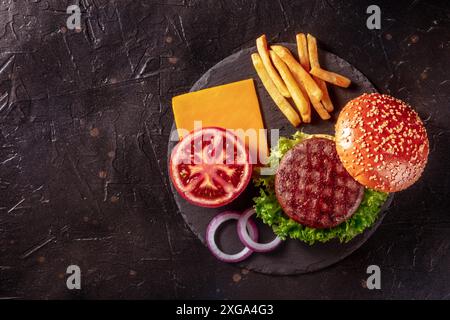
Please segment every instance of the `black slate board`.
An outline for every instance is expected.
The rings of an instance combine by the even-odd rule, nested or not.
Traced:
[[[226,58],[207,71],[194,85],[190,90],[193,91],[250,78],[254,79],[266,129],[280,129],[280,136],[288,136],[299,130],[309,133],[324,133],[334,135],[334,123],[339,112],[346,102],[365,92],[377,92],[375,88],[365,76],[346,61],[331,53],[324,51],[319,52],[321,64],[325,69],[331,70],[347,76],[352,80],[352,85],[346,89],[329,86],[330,95],[335,106],[331,121],[321,121],[313,110],[313,120],[311,124],[301,124],[299,128],[292,127],[275,105],[266,91],[253,68],[250,56],[257,49],[255,47],[242,50]],[[288,275],[312,272],[325,268],[345,258],[362,245],[373,233],[381,223],[393,198],[392,194],[384,205],[377,221],[372,228],[367,230],[348,243],[342,244],[336,241],[310,246],[297,240],[287,240],[274,252],[267,254],[254,253],[251,257],[239,264],[240,267],[262,273],[278,275]],[[191,205],[180,196],[171,185],[175,200],[184,219],[190,228],[204,244],[207,225],[216,214],[228,210],[242,211],[253,205],[252,199],[257,191],[251,184],[240,197],[228,206],[216,209],[203,208]],[[237,252],[242,247],[235,232],[235,224],[231,223],[225,225],[218,236],[219,245],[227,252]],[[269,240],[273,235],[272,231],[258,220],[262,241]],[[176,141],[170,141],[168,148],[168,160]],[[292,44],[282,43],[294,53],[297,47]],[[174,124],[171,131],[175,130]]]

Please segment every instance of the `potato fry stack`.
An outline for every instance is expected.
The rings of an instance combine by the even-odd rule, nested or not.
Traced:
[[[334,109],[327,87],[327,82],[341,87],[348,87],[352,81],[342,75],[322,69],[319,63],[317,44],[315,37],[299,33],[296,38],[299,61],[297,60],[287,48],[279,45],[268,46],[266,36],[262,35],[256,41],[258,53],[252,54],[253,65],[264,86],[275,103],[293,126],[297,126],[302,122],[311,123],[311,108],[315,110],[321,119],[326,120],[330,119],[330,114]],[[293,106],[289,98],[292,98]]]

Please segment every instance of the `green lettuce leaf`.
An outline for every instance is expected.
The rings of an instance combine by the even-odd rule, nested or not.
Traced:
[[[365,188],[364,197],[359,207],[350,219],[333,228],[325,229],[316,229],[303,226],[285,215],[282,210],[277,200],[274,189],[274,175],[270,176],[254,176],[254,184],[260,188],[260,195],[254,198],[255,206],[257,217],[261,218],[264,223],[271,226],[276,235],[283,239],[289,238],[293,239],[297,239],[311,245],[317,242],[326,242],[336,238],[343,243],[349,241],[369,227],[373,225],[377,218],[381,207],[388,197],[389,194]],[[276,168],[280,160],[286,152],[306,138],[312,136],[301,132],[297,132],[290,138],[283,137],[279,139],[278,144],[271,152],[270,157],[270,164]]]

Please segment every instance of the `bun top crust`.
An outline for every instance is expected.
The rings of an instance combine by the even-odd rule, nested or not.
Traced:
[[[365,186],[382,192],[396,192],[407,188],[419,179],[427,162],[429,150],[429,144],[425,127],[418,115],[410,106],[400,100],[388,95],[373,93],[363,95],[348,102],[339,115],[336,125],[336,146],[338,154],[344,166],[353,178]]]

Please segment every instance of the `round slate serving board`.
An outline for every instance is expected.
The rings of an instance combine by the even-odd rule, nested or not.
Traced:
[[[321,50],[319,54],[321,65],[326,69],[345,75],[352,80],[352,85],[346,89],[328,85],[330,95],[335,107],[331,120],[323,121],[312,111],[313,119],[311,124],[301,124],[299,128],[292,127],[275,105],[261,83],[253,67],[250,55],[257,51],[255,47],[242,50],[224,59],[209,70],[195,83],[190,91],[196,91],[202,89],[245,79],[254,78],[255,84],[266,129],[280,129],[280,136],[289,136],[298,130],[308,133],[324,133],[334,135],[334,124],[339,112],[346,102],[365,92],[376,92],[375,88],[365,76],[346,61],[331,53]],[[345,244],[334,241],[322,244],[309,245],[297,240],[287,240],[273,252],[265,254],[254,253],[251,257],[239,264],[240,267],[267,274],[282,275],[288,275],[312,272],[325,268],[345,258],[362,245],[373,233],[381,223],[392,200],[392,194],[384,205],[377,221],[372,228]],[[254,205],[252,199],[259,192],[250,184],[246,191],[230,204],[224,207],[215,209],[203,208],[192,205],[185,201],[175,190],[171,184],[175,200],[184,219],[190,228],[203,243],[205,243],[205,234],[208,223],[216,214],[228,210],[242,211]],[[242,248],[242,244],[238,240],[235,223],[231,222],[219,230],[217,242],[223,250],[230,253],[237,252]],[[270,228],[257,221],[260,229],[260,235],[261,241],[268,241],[274,236]],[[176,142],[170,141],[168,147],[168,160]],[[283,43],[287,47],[294,53],[296,49],[296,45]],[[171,130],[176,130],[174,124]]]

